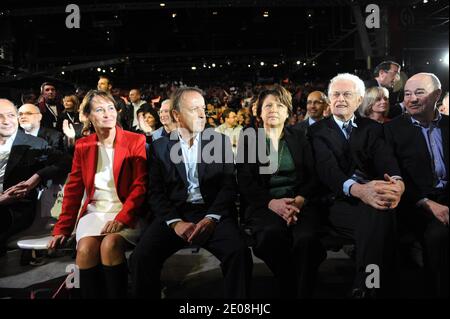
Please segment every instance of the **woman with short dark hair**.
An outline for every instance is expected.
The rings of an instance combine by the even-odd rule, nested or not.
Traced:
[[[264,260],[279,282],[281,295],[283,298],[312,297],[317,269],[326,254],[318,238],[316,230],[319,225],[319,215],[313,199],[317,196],[317,180],[315,176],[314,163],[311,147],[306,138],[304,131],[287,126],[286,122],[292,111],[292,99],[290,93],[281,86],[260,92],[257,104],[257,116],[261,118],[263,127],[257,130],[256,134],[252,135],[249,127],[241,137],[236,163],[239,188],[249,207],[246,213],[246,224],[250,229],[255,241],[253,251],[256,256]]]

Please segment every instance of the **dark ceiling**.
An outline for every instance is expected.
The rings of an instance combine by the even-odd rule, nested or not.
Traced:
[[[43,1],[29,3],[18,0],[10,3],[3,1],[0,7],[0,46],[3,50],[4,59],[0,59],[0,82],[11,83],[38,76],[47,76],[78,83],[95,79],[98,73],[106,73],[118,78],[119,82],[144,83],[197,77],[210,81],[230,80],[231,78],[252,80],[258,77],[306,75],[324,76],[342,70],[349,71],[366,68],[366,60],[353,8],[356,4],[364,19],[367,14],[363,11],[367,4],[375,2],[382,8],[382,28],[377,30],[366,29],[374,63],[389,56],[412,67],[437,65],[443,52],[448,51],[448,26],[449,8],[448,1],[362,1],[341,0],[333,1],[246,1],[166,1],[163,8],[159,2],[138,1],[128,2],[108,0],[102,1],[75,1],[81,9],[81,25],[79,29],[67,29],[64,23],[68,14],[61,2]]]

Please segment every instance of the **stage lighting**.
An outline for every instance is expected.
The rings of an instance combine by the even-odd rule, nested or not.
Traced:
[[[447,52],[442,59],[442,62],[447,65],[449,65],[449,53]]]

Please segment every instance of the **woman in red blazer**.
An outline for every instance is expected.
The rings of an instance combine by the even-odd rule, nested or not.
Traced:
[[[76,263],[80,270],[80,289],[82,298],[100,298],[104,296],[111,298],[125,297],[127,290],[127,271],[125,253],[127,245],[135,244],[139,231],[137,214],[143,204],[146,191],[147,179],[145,136],[123,130],[117,124],[117,113],[115,99],[108,93],[92,89],[86,96],[82,104],[83,112],[96,132],[77,141],[70,175],[65,187],[61,214],[53,232],[53,237],[49,244],[49,248],[54,248],[65,241],[71,234],[76,225],[77,253]],[[85,199],[82,206],[83,194]]]

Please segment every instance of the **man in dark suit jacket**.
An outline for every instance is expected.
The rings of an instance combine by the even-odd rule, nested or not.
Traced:
[[[390,106],[388,116],[391,119],[403,113],[403,110],[400,104],[401,100],[399,100],[400,96],[399,92],[394,92],[393,89],[395,83],[399,78],[401,67],[399,64],[393,61],[383,61],[375,67],[373,72],[374,78],[367,81],[365,83],[366,88],[375,87],[386,87],[389,91],[389,100]]]
[[[434,74],[420,73],[413,76],[405,83],[405,103],[408,113],[386,124],[385,129],[386,140],[391,145],[398,160],[406,186],[405,199],[400,205],[399,226],[403,229],[407,229],[413,232],[422,243],[424,248],[424,263],[427,271],[430,276],[434,295],[441,297],[448,297],[449,284],[448,279],[449,265],[448,261],[449,215],[448,173],[449,165],[449,117],[438,112],[436,104],[441,93],[441,83]]]
[[[63,134],[54,129],[43,127],[41,125],[42,114],[40,113],[39,108],[34,105],[30,104],[23,104],[19,109],[19,123],[21,128],[28,134],[39,137],[45,140],[49,145],[51,147],[58,150],[63,151],[64,145],[63,138]]]
[[[61,175],[67,175],[70,169],[70,158],[49,148],[47,143],[43,139],[28,135],[18,129],[17,109],[10,101],[0,98],[0,218],[0,248],[5,245],[8,237],[30,226],[34,218],[37,192],[36,187],[40,184]]]
[[[295,127],[305,131],[313,124],[318,121],[324,119],[324,112],[326,112],[329,107],[329,101],[327,97],[323,92],[319,91],[313,91],[308,95],[307,100],[307,114],[308,118],[301,122],[295,125]]]
[[[397,162],[390,149],[383,139],[383,129],[381,125],[369,119],[355,117],[354,113],[361,103],[365,90],[363,82],[356,76],[349,74],[340,74],[331,80],[329,87],[330,104],[332,116],[316,123],[308,129],[315,155],[317,172],[321,181],[334,196],[334,202],[329,210],[329,220],[336,231],[355,240],[356,248],[356,275],[353,287],[353,297],[374,296],[377,287],[366,285],[367,267],[372,264],[378,265],[382,276],[383,284],[380,288],[388,288],[395,266],[395,222],[393,209],[398,205],[404,188]]]
[[[173,114],[179,129],[171,133],[171,137],[163,137],[152,143],[149,162],[149,183],[148,204],[155,218],[151,225],[147,228],[134,252],[131,260],[133,273],[133,293],[135,297],[160,298],[160,275],[162,266],[165,260],[178,250],[191,244],[197,244],[207,249],[221,261],[225,282],[225,296],[229,298],[245,298],[248,294],[248,287],[251,274],[251,256],[247,246],[238,229],[235,219],[230,216],[236,195],[233,156],[229,139],[213,130],[204,131],[205,121],[205,104],[201,90],[194,88],[180,88],[173,95]]]

